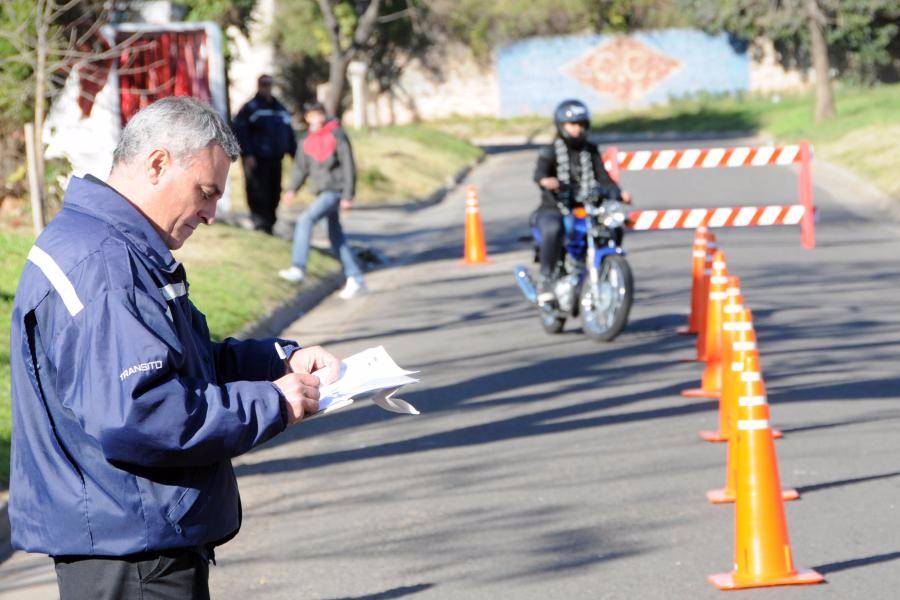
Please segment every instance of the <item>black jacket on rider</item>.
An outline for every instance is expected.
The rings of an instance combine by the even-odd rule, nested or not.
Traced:
[[[597,146],[587,141],[574,144],[570,142],[565,145],[569,158],[569,165],[579,165],[582,151],[587,151],[591,158],[596,186],[598,187],[601,197],[617,200],[621,198],[621,191],[619,187],[610,177],[605,168]],[[544,178],[551,177],[559,177],[558,168],[557,151],[554,144],[549,144],[541,148],[534,172],[533,179],[540,186],[539,181]],[[581,169],[572,167],[570,177],[571,193],[565,195],[571,199],[566,203],[570,209],[580,205],[577,201],[579,194],[581,182]],[[552,192],[541,187],[541,203],[539,210],[549,209],[558,210],[558,203],[559,192]]]

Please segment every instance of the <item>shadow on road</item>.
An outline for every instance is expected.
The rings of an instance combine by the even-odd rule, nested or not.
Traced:
[[[872,556],[844,561],[825,564],[814,567],[815,570],[825,575],[831,573],[859,567],[891,561],[900,558],[900,552],[891,552]]]
[[[881,480],[900,476],[900,471],[888,473],[838,480],[798,487],[797,490],[802,494],[828,489]]]
[[[430,589],[434,587],[434,583],[420,584],[395,588],[378,593],[359,596],[334,598],[333,600],[392,600],[398,598],[405,597],[423,591]]]

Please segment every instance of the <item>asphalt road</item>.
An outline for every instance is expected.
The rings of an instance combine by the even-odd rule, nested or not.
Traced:
[[[707,504],[704,492],[724,482],[725,447],[701,442],[696,431],[715,425],[714,401],[683,399],[677,392],[698,382],[701,366],[678,361],[691,352],[692,340],[673,333],[685,320],[690,282],[690,231],[634,233],[625,240],[638,291],[627,332],[610,345],[587,341],[574,322],[559,336],[547,336],[513,282],[512,266],[530,261],[530,246],[520,240],[537,195],[530,178],[535,149],[496,152],[469,177],[479,187],[491,265],[461,266],[463,192],[419,212],[361,211],[351,216],[349,230],[395,259],[395,266],[370,273],[371,295],[348,302],[331,298],[292,325],[285,335],[346,355],[383,344],[403,367],[421,370],[422,382],[402,395],[423,412],[417,417],[391,415],[364,401],[340,413],[292,428],[288,433],[236,461],[244,503],[242,534],[220,550],[210,581],[215,598],[394,599],[714,598],[723,595],[706,582],[707,575],[731,568],[734,510]],[[747,598],[895,598],[900,585],[900,547],[897,543],[900,405],[898,288],[900,244],[897,225],[843,206],[854,201],[854,189],[828,186],[815,191],[821,214],[817,250],[803,251],[796,227],[719,231],[731,273],[741,276],[746,303],[754,312],[773,421],[786,435],[777,445],[783,484],[799,488],[803,497],[786,508],[795,561],[825,573],[826,585],[742,592]],[[790,168],[761,168],[625,174],[624,182],[643,209],[785,202],[795,198],[796,175]],[[0,589],[17,598],[32,588],[14,582],[52,582],[41,559],[17,555],[0,566]]]

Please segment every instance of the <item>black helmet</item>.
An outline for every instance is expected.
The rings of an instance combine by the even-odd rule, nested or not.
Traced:
[[[554,121],[558,134],[566,141],[572,141],[570,136],[566,133],[562,126],[563,123],[579,123],[584,126],[585,130],[589,129],[590,125],[590,112],[587,106],[581,101],[572,99],[568,99],[561,102],[556,108],[554,112]]]

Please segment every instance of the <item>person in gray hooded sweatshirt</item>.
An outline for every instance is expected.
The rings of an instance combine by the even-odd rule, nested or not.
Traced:
[[[292,202],[296,193],[309,178],[311,191],[316,195],[315,201],[301,214],[296,223],[293,243],[292,266],[278,272],[282,278],[295,283],[304,280],[312,230],[315,224],[323,218],[327,219],[329,237],[333,250],[340,257],[347,283],[340,293],[340,298],[347,299],[367,292],[359,264],[344,235],[340,220],[340,211],[351,208],[355,191],[356,172],[351,145],[338,120],[327,116],[324,106],[317,102],[304,105],[304,116],[309,128],[297,150],[292,177],[283,199],[287,205]]]

